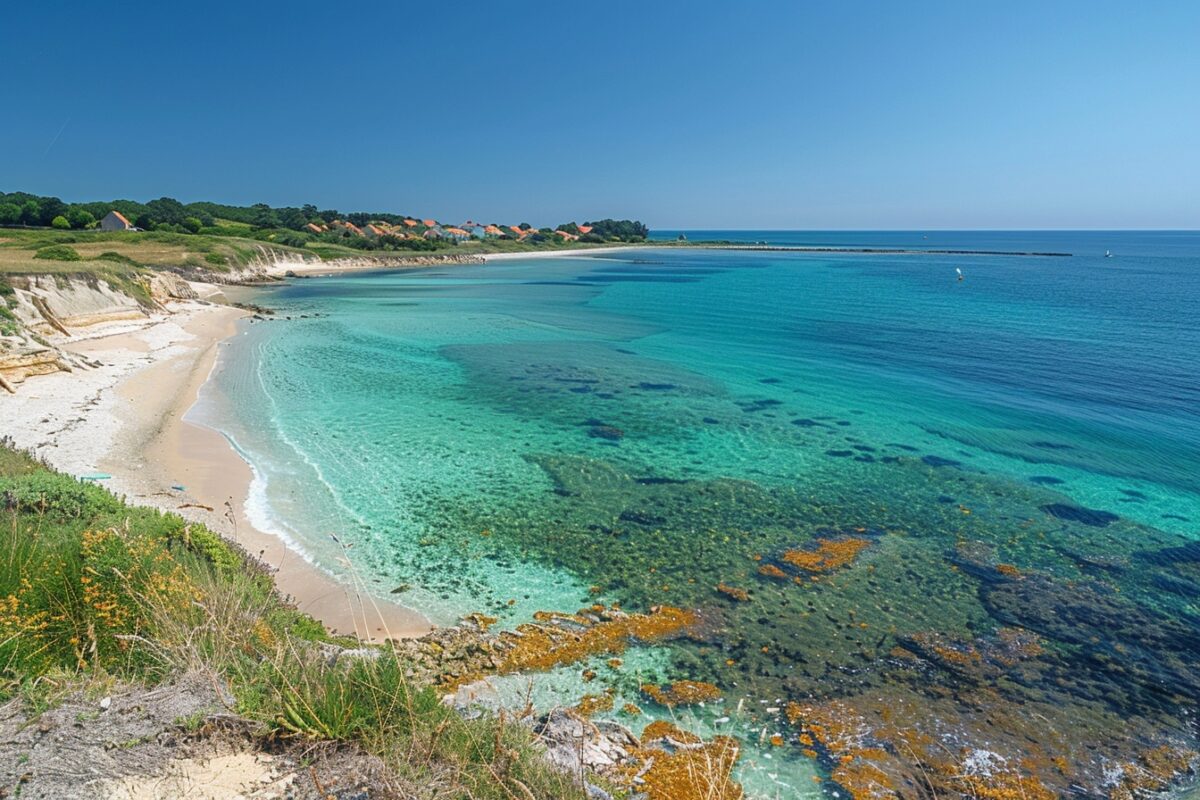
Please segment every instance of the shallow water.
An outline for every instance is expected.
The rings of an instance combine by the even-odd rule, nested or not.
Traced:
[[[1200,296],[1200,235],[1166,233],[749,234],[750,242],[1070,252],[1067,258],[646,250],[419,272],[367,273],[299,281],[265,292],[261,302],[292,318],[244,325],[193,414],[229,435],[257,470],[250,514],[336,574],[352,568],[370,585],[449,623],[468,611],[485,611],[512,626],[543,609],[571,611],[599,600],[635,609],[664,603],[703,611],[708,634],[651,649],[602,681],[628,700],[647,679],[697,678],[722,686],[725,703],[689,712],[692,726],[705,732],[739,700],[749,709],[727,723],[749,742],[780,729],[779,702],[843,701],[867,717],[880,696],[925,709],[908,726],[934,725],[962,746],[1015,758],[1030,747],[1068,753],[1070,779],[1094,774],[1163,741],[1191,742],[1196,650],[1200,509],[1200,335],[1193,305]],[[788,747],[750,747],[741,773],[753,795],[788,796],[821,791],[791,732]],[[819,542],[863,542],[847,562],[827,570],[798,569],[786,554],[813,551]],[[1071,733],[1063,740],[1024,728],[1010,708],[1032,709]],[[583,665],[538,680],[555,698],[597,690],[569,678]],[[1000,654],[1013,630],[1037,634],[1037,656]],[[973,672],[937,659],[947,649],[975,648]],[[747,603],[714,590],[718,583],[747,590]],[[1097,750],[1092,745],[1116,725],[1126,731]],[[994,730],[978,728],[990,707]]]

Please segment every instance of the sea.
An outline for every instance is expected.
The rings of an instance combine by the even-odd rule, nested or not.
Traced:
[[[297,280],[260,291],[274,317],[243,321],[188,418],[220,430],[254,469],[248,516],[330,573],[424,612],[440,625],[480,611],[512,629],[540,611],[572,612],[600,602],[634,612],[667,605],[698,611],[706,623],[696,636],[634,645],[615,668],[603,659],[493,681],[500,700],[531,696],[540,707],[568,706],[603,689],[616,699],[611,716],[637,731],[650,719],[669,719],[701,735],[729,734],[744,743],[736,773],[751,798],[845,796],[865,781],[969,790],[1026,776],[1057,793],[1099,797],[1195,746],[1200,681],[1200,232],[1053,231],[685,231],[654,232],[660,241],[726,242],[736,249],[657,247],[406,271],[368,271]],[[684,679],[713,683],[724,699],[695,706],[658,707],[640,688]],[[645,710],[635,718],[620,712],[627,702]]]

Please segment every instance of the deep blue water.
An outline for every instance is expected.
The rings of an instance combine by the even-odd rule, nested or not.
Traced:
[[[1200,538],[1200,234],[1170,232],[857,232],[687,231],[688,238],[803,246],[1063,252],[1067,257],[651,249],[409,272],[375,272],[305,280],[265,292],[262,300],[293,319],[247,325],[230,349],[196,413],[233,438],[259,473],[250,509],[256,522],[288,536],[319,564],[344,575],[343,556],[381,596],[400,583],[412,587],[400,597],[444,623],[477,609],[516,625],[541,608],[568,611],[601,600],[631,608],[663,603],[714,610],[730,626],[719,647],[689,643],[630,652],[635,677],[611,680],[621,699],[636,699],[638,681],[696,674],[746,698],[853,697],[856,686],[903,693],[886,654],[929,632],[980,642],[1029,611],[1002,611],[949,554],[966,542],[985,543],[1003,562],[1053,581],[1098,580],[1168,620],[1195,620],[1194,576],[1186,564],[1095,576],[1093,560],[1123,563]],[[830,531],[878,530],[867,555],[832,582],[800,588],[763,581],[753,560],[829,536]],[[1122,722],[1149,742],[1159,729],[1183,736],[1148,707],[1110,717],[1083,704],[1084,689],[1061,696],[1047,684],[1022,701],[1088,736]],[[794,796],[814,768],[805,758],[753,751],[742,768],[749,786],[760,795]],[[755,610],[723,607],[711,589],[719,580],[753,588]],[[541,682],[557,703],[584,692],[575,669]],[[947,705],[938,718],[962,740],[973,717]],[[827,622],[848,612],[870,636]],[[708,732],[719,709],[688,718]],[[1075,647],[1061,631],[1045,633],[1052,647]],[[771,722],[756,718],[741,723],[751,737]],[[346,554],[330,545],[331,530],[353,546]],[[801,589],[809,610],[792,605]]]

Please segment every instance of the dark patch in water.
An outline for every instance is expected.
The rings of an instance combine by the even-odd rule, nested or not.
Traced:
[[[900,458],[896,456],[885,456],[880,459],[881,463],[886,463],[890,464],[899,463]]]
[[[687,283],[698,282],[698,278],[693,277],[666,275],[660,277],[656,275],[642,275],[612,274],[598,275],[592,274],[591,279],[599,283],[624,282],[651,282],[674,283]],[[579,283],[587,285],[596,285],[594,284],[585,284],[585,278],[578,278]]]
[[[1030,442],[1030,446],[1047,450],[1071,450],[1076,449],[1071,445],[1065,444],[1041,440],[1038,441]]]
[[[1136,501],[1139,501],[1148,499],[1146,495],[1140,491],[1128,489],[1121,489],[1120,492],[1130,498]]]
[[[637,354],[636,352],[627,349],[617,348],[615,352],[632,356]]]
[[[678,485],[685,484],[689,481],[664,477],[648,476],[635,478],[635,482],[642,485]]]
[[[1040,506],[1042,510],[1058,519],[1075,522],[1094,527],[1105,527],[1119,519],[1118,515],[1102,510],[1098,510],[1058,503]]]
[[[704,424],[713,425],[720,424],[720,421],[718,419],[711,417],[705,417],[701,420]]]
[[[854,460],[857,461],[867,463],[874,463],[876,459],[872,456],[867,454],[857,456]]]
[[[665,383],[641,382],[632,387],[633,388],[650,391],[669,391],[677,388],[676,384]]]
[[[868,453],[872,453],[876,452],[876,448],[867,445],[861,444],[853,445],[853,449],[861,452]]]
[[[1165,519],[1171,519],[1186,522],[1190,522],[1190,518],[1188,517],[1172,513],[1167,513],[1160,516]]]
[[[620,520],[644,526],[657,526],[663,524],[665,518],[641,512],[633,511],[624,511],[619,516]]]
[[[890,443],[886,446],[910,452],[918,452],[919,448],[910,445],[898,443]]]
[[[1064,480],[1051,476],[1033,476],[1029,478],[1030,482],[1039,485],[1060,485],[1064,483]]]
[[[755,413],[765,409],[782,405],[782,401],[776,399],[766,398],[745,402],[739,402],[738,405],[745,413]]]
[[[825,450],[825,455],[832,457],[844,458],[853,456],[854,452],[850,450]]]
[[[764,378],[759,381],[763,384],[773,385],[781,383],[781,379],[773,377],[768,378]]]
[[[948,495],[943,494],[938,496],[937,501],[943,504],[952,504],[955,502],[955,498]]]
[[[590,386],[577,386],[579,387],[574,387],[568,390],[569,392],[579,394],[587,394],[593,391]]]
[[[934,455],[926,455],[921,458],[922,462],[931,467],[956,467],[961,466],[961,462]]]
[[[852,422],[847,420],[837,420],[836,425],[844,427],[852,425]]]
[[[815,420],[807,418],[800,418],[798,419],[794,419],[791,424],[801,427],[808,428],[820,426],[823,424]]]

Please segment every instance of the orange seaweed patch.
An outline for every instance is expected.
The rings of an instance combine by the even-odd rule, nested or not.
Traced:
[[[722,694],[719,688],[709,683],[687,680],[673,682],[665,691],[661,686],[651,684],[643,685],[640,690],[658,704],[669,707],[680,705],[692,705],[719,700]]]
[[[761,575],[772,578],[781,579],[787,579],[789,576],[776,566],[770,564],[766,564],[759,567],[758,572]]]
[[[781,560],[793,566],[811,573],[828,572],[848,565],[871,543],[867,539],[851,537],[836,539],[816,539],[817,547],[814,549],[794,549],[785,551],[781,556]]]
[[[551,612],[538,612],[533,616],[538,622],[521,625],[514,631],[505,631],[490,645],[499,657],[495,672],[500,675],[530,670],[544,671],[600,654],[620,655],[632,642],[653,642],[681,633],[698,621],[696,613],[669,606],[657,606],[644,614],[628,614],[615,607],[598,611],[593,607],[574,615]],[[452,690],[475,681],[482,676],[469,674],[445,679],[444,686]]]
[[[731,737],[719,736],[708,742],[669,749],[652,746],[635,751],[634,758],[622,768],[626,782],[649,800],[742,800],[744,794],[740,785],[730,775],[741,751],[738,742]],[[640,780],[634,780],[640,773]]]
[[[599,695],[584,695],[574,709],[582,716],[589,717],[596,713],[608,711],[612,709],[614,705],[613,697],[609,694],[603,694]]]
[[[1004,563],[996,564],[996,571],[1007,577],[1016,578],[1024,577],[1021,572],[1015,565]]]
[[[717,591],[737,601],[744,602],[749,600],[749,595],[746,590],[736,587],[730,586],[722,582],[716,588]]]
[[[621,709],[621,713],[628,716],[637,716],[643,713],[641,709],[636,705],[632,703],[625,703]]]
[[[668,721],[657,720],[648,724],[642,732],[642,741],[647,743],[658,740],[669,739],[682,744],[698,744],[703,741],[700,737],[680,728]]]

